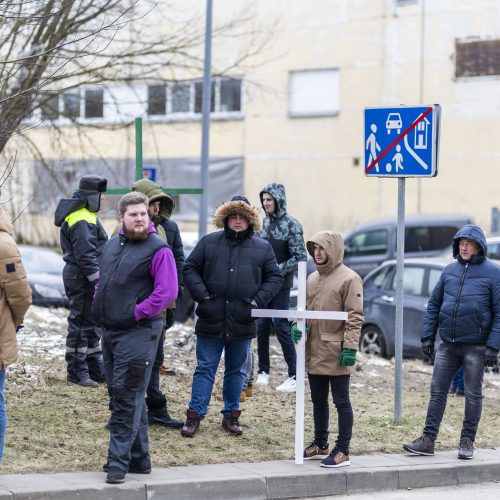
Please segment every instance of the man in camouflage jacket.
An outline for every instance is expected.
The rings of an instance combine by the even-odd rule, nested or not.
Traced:
[[[285,190],[283,184],[271,183],[263,188],[260,194],[260,199],[265,212],[265,216],[262,230],[257,234],[268,241],[274,250],[279,267],[284,279],[281,291],[276,295],[268,306],[269,309],[276,309],[287,310],[289,306],[289,298],[294,276],[299,261],[306,261],[307,257],[301,224],[287,212]],[[285,392],[295,392],[296,358],[295,347],[290,336],[288,321],[284,319],[277,319],[263,318],[258,320],[258,330],[257,335],[259,364],[257,384],[267,384],[270,369],[269,350],[269,338],[273,321],[277,338],[281,345],[288,368],[288,379],[275,389]]]

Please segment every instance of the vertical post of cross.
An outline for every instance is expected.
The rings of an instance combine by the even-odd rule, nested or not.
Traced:
[[[136,150],[136,180],[139,180],[143,178],[143,150],[142,145],[143,147],[142,140],[142,117],[135,117],[135,128]]]
[[[304,317],[299,317],[297,320],[298,329],[304,333],[296,348],[296,415],[295,438],[295,464],[303,464],[304,423],[304,409],[305,375],[305,345],[307,336],[306,327],[306,321]],[[302,285],[298,288],[297,307],[297,312],[306,311],[306,296],[307,262],[298,262],[298,282]]]

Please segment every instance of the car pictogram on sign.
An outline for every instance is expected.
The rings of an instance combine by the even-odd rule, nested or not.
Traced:
[[[387,118],[386,124],[387,132],[390,136],[391,130],[392,129],[396,129],[398,134],[400,133],[402,126],[402,122],[401,115],[398,113],[390,113]]]

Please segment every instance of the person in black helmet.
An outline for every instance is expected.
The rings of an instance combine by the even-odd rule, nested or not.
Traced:
[[[73,194],[72,198],[60,200],[55,213],[55,225],[61,228],[60,242],[66,264],[63,271],[63,277],[66,293],[69,299],[68,332],[66,344],[67,381],[86,387],[96,387],[98,383],[105,381],[100,343],[100,331],[96,326],[91,315],[91,307],[96,283],[99,277],[99,262],[101,254],[108,237],[96,214],[100,210],[101,195],[107,189],[107,180],[97,175],[86,175],[81,178],[77,189]]]

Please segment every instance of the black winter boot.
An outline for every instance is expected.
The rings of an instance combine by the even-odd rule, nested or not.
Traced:
[[[151,400],[150,398],[146,398],[146,402],[148,413],[148,425],[163,425],[170,428],[181,428],[184,424],[184,422],[175,419],[171,417],[167,409],[166,398],[163,398],[163,400]]]
[[[67,362],[67,382],[79,385],[85,387],[97,387],[99,384],[90,378],[87,364],[83,354],[81,353],[67,352],[65,357]]]
[[[98,383],[103,383],[106,381],[105,376],[103,360],[102,355],[97,356],[87,356],[87,361],[89,376],[92,380]]]

